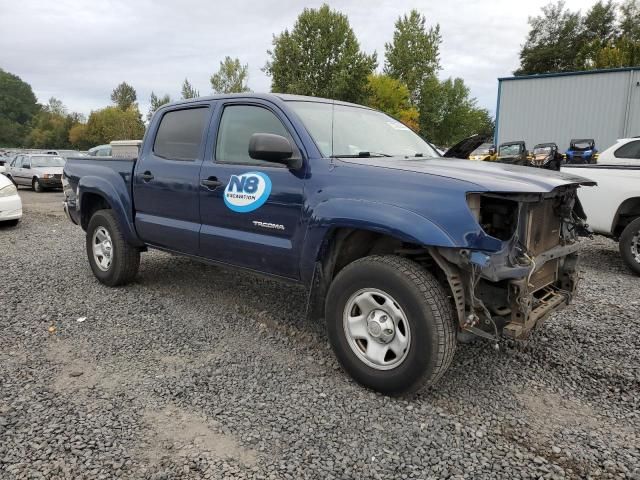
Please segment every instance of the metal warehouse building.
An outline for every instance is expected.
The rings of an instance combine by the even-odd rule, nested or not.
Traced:
[[[555,142],[562,152],[567,149],[572,138],[595,138],[597,148],[601,151],[610,146],[619,138],[631,137],[640,135],[640,68],[622,68],[618,69],[499,78],[495,143],[524,140],[529,150],[537,143]]]

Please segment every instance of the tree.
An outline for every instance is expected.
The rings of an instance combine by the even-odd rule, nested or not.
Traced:
[[[24,142],[26,146],[34,148],[67,148],[71,147],[70,132],[76,125],[80,125],[84,118],[79,113],[67,113],[67,109],[62,102],[54,97],[51,97],[48,103],[35,115],[30,123],[31,128]]]
[[[194,88],[190,83],[186,77],[183,83],[181,92],[182,94],[182,99],[186,99],[195,98],[200,96],[199,91]]]
[[[550,4],[542,8],[542,16],[529,17],[530,30],[526,41],[520,52],[520,68],[513,73],[517,75],[580,70],[581,66],[576,53],[580,51],[583,38],[581,28],[581,17],[579,12],[572,12],[566,9],[563,1],[559,1],[555,4]]]
[[[150,121],[155,111],[163,105],[171,102],[171,97],[167,94],[161,97],[157,97],[152,90],[150,97],[150,106],[149,110],[147,114],[147,121]]]
[[[79,138],[75,138],[75,143],[84,142],[93,145],[108,143],[114,140],[135,139],[140,139],[144,135],[145,127],[141,119],[137,107],[133,106],[125,110],[119,108],[114,106],[91,112],[83,133],[83,137]],[[74,134],[78,133],[77,129]]]
[[[325,3],[318,10],[305,8],[299,16],[291,32],[286,30],[273,38],[273,49],[267,52],[270,57],[263,70],[272,78],[272,91],[324,97],[347,101],[360,102],[366,97],[367,76],[377,67],[376,54],[368,55],[360,51],[360,46],[346,16],[339,12],[331,10]]]
[[[435,76],[440,69],[439,54],[439,49],[441,41],[440,29],[439,25],[427,29],[425,25],[427,19],[415,9],[396,20],[392,43],[385,43],[385,52],[386,58],[384,72],[392,77],[400,80],[408,86],[413,104],[418,102],[423,82],[429,77]]]
[[[111,97],[112,102],[119,108],[122,110],[126,110],[130,108],[135,103],[137,99],[137,95],[135,89],[130,85],[125,82],[121,82],[112,92]]]
[[[486,109],[478,108],[476,99],[469,96],[469,89],[460,78],[446,80],[440,83],[436,77],[428,77],[422,87],[420,110],[420,133],[434,143],[438,145],[451,145],[472,134],[491,134],[493,130],[493,121]]]
[[[50,113],[59,115],[63,116],[66,115],[66,108],[61,100],[54,97],[50,97],[48,104],[43,108]]]
[[[17,76],[0,69],[0,146],[16,147],[22,145],[28,130],[28,124],[39,110],[36,98],[32,90],[30,85],[22,80]]]
[[[250,91],[247,84],[248,78],[248,64],[242,65],[238,58],[233,59],[227,55],[224,60],[220,64],[219,71],[211,76],[210,80],[212,88],[215,93],[241,93]]]
[[[382,111],[396,118],[415,131],[418,131],[418,110],[411,105],[409,90],[407,86],[400,81],[383,74],[371,74],[368,78],[366,104],[371,107]]]

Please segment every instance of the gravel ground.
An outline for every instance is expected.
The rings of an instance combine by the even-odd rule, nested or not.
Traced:
[[[291,287],[156,252],[144,254],[136,284],[112,290],[94,280],[85,257],[83,232],[59,214],[59,193],[35,195],[22,189],[26,214],[18,228],[0,227],[0,478],[133,478],[156,479],[190,478],[640,478],[640,339],[640,279],[625,270],[614,242],[600,237],[590,241],[584,256],[580,295],[572,306],[548,320],[529,343],[495,351],[485,344],[461,345],[447,376],[434,388],[405,399],[388,398],[356,386],[338,366],[330,350],[322,325],[304,321],[304,292]]]

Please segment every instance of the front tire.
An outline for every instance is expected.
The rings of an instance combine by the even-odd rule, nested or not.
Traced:
[[[386,394],[400,394],[414,392],[424,385],[432,385],[441,377],[451,364],[455,349],[455,331],[451,307],[444,290],[435,277],[416,263],[405,258],[390,255],[364,257],[344,267],[333,280],[326,299],[326,319],[329,339],[336,356],[343,367],[356,381],[363,385]]]
[[[86,234],[86,249],[91,268],[95,276],[101,283],[113,287],[129,283],[134,279],[138,271],[140,260],[140,251],[126,242],[118,223],[112,210],[106,209],[96,211],[90,219]]]
[[[41,193],[45,190],[44,189],[37,178],[34,178],[32,181],[32,188],[35,192],[40,193]]]
[[[621,255],[624,261],[631,270],[638,275],[640,275],[640,218],[637,218],[628,225],[627,226],[620,237],[619,247]]]

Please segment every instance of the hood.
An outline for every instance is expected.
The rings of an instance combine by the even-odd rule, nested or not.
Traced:
[[[472,162],[461,159],[434,159],[418,158],[390,157],[388,158],[344,158],[339,160],[351,164],[356,164],[377,169],[390,169],[449,178],[466,182],[475,185],[480,191],[526,193],[542,193],[549,192],[560,186],[571,185],[597,185],[589,179],[570,174],[521,166],[489,162]],[[470,185],[469,191],[473,191],[474,186]]]
[[[34,167],[31,169],[39,174],[62,174],[63,172],[63,168],[65,167]]]

